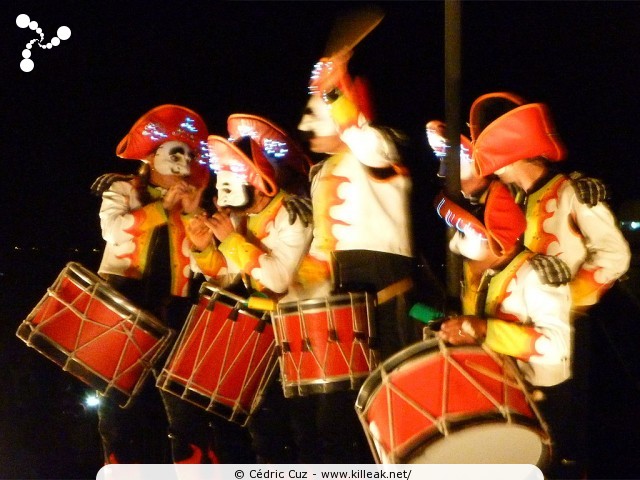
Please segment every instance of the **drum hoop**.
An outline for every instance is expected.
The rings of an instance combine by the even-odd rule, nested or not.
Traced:
[[[33,318],[37,316],[44,303],[52,298],[62,305],[83,321],[95,323],[96,320],[86,317],[86,308],[82,310],[73,305],[79,296],[70,301],[61,297],[57,290],[65,279],[80,289],[82,293],[90,296],[90,301],[97,299],[107,309],[114,313],[120,319],[119,324],[126,321],[140,331],[147,333],[156,340],[156,344],[152,350],[159,349],[158,357],[166,349],[165,345],[174,337],[175,332],[163,324],[148,312],[136,306],[105,282],[77,263],[71,261],[58,276],[56,280],[23,322],[16,335],[30,345],[34,336],[39,335],[48,340],[49,345],[69,356],[74,352],[68,351],[52,339],[39,332],[61,312],[57,313],[37,324],[33,324]],[[86,285],[78,282],[88,278],[96,281],[95,283]],[[70,272],[79,273],[87,278],[66,274]],[[132,310],[123,310],[119,305],[129,306]],[[155,355],[151,357],[150,363],[158,360]],[[116,327],[110,327],[105,331],[111,331]],[[92,340],[97,340],[98,336]],[[46,354],[39,350],[44,355]]]
[[[367,292],[349,292],[341,294],[287,302],[278,303],[275,314],[280,316],[303,311],[307,313],[316,313],[326,311],[331,307],[340,307],[352,305],[365,305],[374,303],[374,296]]]
[[[95,323],[95,320],[86,317],[84,312],[75,307],[72,303],[58,297],[57,292],[49,291],[18,329],[17,336],[30,346],[34,346],[40,353],[62,366],[68,361],[75,361],[83,365],[75,356],[76,350],[68,350],[58,343],[55,339],[41,333],[42,329],[47,326],[47,320],[34,325],[31,320],[38,312],[40,307],[47,298],[54,298],[71,311],[84,322]],[[143,317],[139,315],[145,311],[138,309],[126,317],[119,316],[120,321],[84,344],[83,348],[93,342],[98,341],[109,332],[116,331],[118,326],[124,321],[136,326],[137,329],[150,335],[155,341],[154,345],[140,357],[139,361],[151,366],[157,362],[159,358],[165,351],[175,335],[175,331],[163,325],[153,318],[144,319],[155,321],[154,327],[158,327],[155,331],[149,330],[150,323],[139,322]],[[50,347],[61,353],[65,356],[65,361],[61,363],[57,360],[58,353],[55,358],[44,351],[44,347],[36,348],[34,344],[38,343],[37,338],[41,338]],[[99,297],[95,292],[87,292],[83,289],[83,293],[90,293],[92,298]],[[113,311],[109,305],[105,305],[109,310]],[[96,375],[101,377],[100,373],[95,372]],[[115,378],[108,382],[116,382]],[[84,368],[90,369],[88,365]],[[121,375],[127,372],[123,371]]]
[[[210,301],[214,295],[218,295],[215,301],[233,309],[237,309],[237,311],[251,317],[255,317],[259,320],[263,320],[264,316],[264,312],[260,310],[251,309],[247,307],[248,299],[239,296],[220,288],[209,282],[204,282],[200,288],[199,294],[201,298],[205,298]]]
[[[95,274],[76,262],[69,262],[56,281],[48,290],[48,295],[60,300],[55,289],[61,285],[62,281],[66,278],[87,294],[102,301],[107,308],[124,320],[128,319],[142,330],[159,339],[168,334],[170,329],[161,322],[152,314],[146,310],[139,307],[108,283]],[[76,276],[65,276],[65,272],[73,272]],[[90,281],[93,283],[81,284],[80,280]],[[60,303],[70,303],[65,300]]]
[[[440,429],[436,428],[418,435],[400,450],[395,452],[390,452],[391,457],[398,463],[407,463],[417,450],[428,447],[436,442],[456,433],[460,432],[470,427],[493,424],[498,425],[511,425],[525,427],[538,435],[542,449],[541,458],[536,466],[542,466],[547,465],[551,457],[552,449],[552,442],[548,433],[530,418],[514,411],[510,415],[510,421],[507,422],[503,416],[496,412],[492,412],[474,416],[462,415],[452,420],[447,420],[447,434],[443,434]]]
[[[286,398],[310,395],[331,393],[341,391],[358,390],[369,374],[367,371],[360,373],[355,373],[331,376],[324,379],[306,380],[295,382],[287,382],[282,379],[282,384]]]
[[[196,389],[201,386],[188,379],[175,374],[167,367],[174,361],[174,354],[179,354],[184,327],[179,339],[174,345],[165,365],[157,379],[156,386],[206,411],[217,415],[242,426],[246,426],[263,402],[267,388],[274,379],[276,375],[278,364],[278,359],[275,348],[275,344],[264,354],[259,363],[265,362],[266,367],[260,379],[256,393],[248,409],[243,408],[237,399],[228,399],[234,402],[233,406],[228,405],[215,398],[215,391],[210,396]],[[177,388],[170,388],[173,386],[178,387],[182,393],[178,393]],[[199,400],[206,400],[206,402],[198,401]]]
[[[218,331],[215,338],[211,344],[203,346],[198,359],[194,360],[193,370],[186,376],[175,373],[172,368],[175,361],[183,354],[186,347],[185,342],[192,340],[196,327],[202,322],[207,323],[208,317],[213,312],[202,308],[200,302],[192,305],[190,311],[157,379],[156,386],[161,389],[173,394],[207,411],[215,414],[240,425],[246,425],[261,403],[266,387],[274,376],[278,361],[275,333],[271,339],[269,347],[256,358],[258,367],[264,365],[264,370],[258,378],[257,374],[261,371],[247,369],[242,380],[242,387],[243,391],[250,382],[257,378],[258,382],[256,391],[248,410],[241,405],[238,398],[232,398],[226,397],[233,406],[223,403],[219,399],[224,398],[215,390],[209,394],[201,384],[194,381],[193,377],[204,365],[205,359],[209,359],[213,348],[220,338],[222,330]],[[269,335],[262,329],[253,328],[249,334],[243,338],[242,348],[239,353],[251,352],[252,361],[258,350],[258,345],[261,338],[270,339],[262,335]],[[221,370],[219,380],[225,380],[235,366],[239,359],[234,358],[224,371]],[[265,322],[265,316],[259,317],[248,314],[248,321],[253,321],[258,325]],[[182,393],[175,392],[178,386]],[[238,312],[246,313],[242,309]]]
[[[448,377],[448,370],[453,368],[466,378],[495,408],[495,412],[487,412],[478,415],[496,415],[511,423],[511,416],[515,415],[513,409],[503,403],[504,399],[495,397],[469,375],[469,369],[474,369],[481,374],[490,378],[494,376],[491,371],[483,371],[485,367],[471,363],[465,364],[448,352],[453,349],[459,353],[464,351],[477,352],[478,346],[465,346],[445,347],[443,357],[445,370],[444,375]],[[395,368],[419,356],[420,352],[428,351],[427,356],[431,355],[435,348],[423,345],[398,352],[402,355],[395,355],[389,363],[393,368],[386,370],[382,367],[377,368],[374,376],[370,376],[362,387],[356,400],[355,409],[363,424],[367,423],[366,417],[372,395],[380,391],[385,385],[384,379],[392,373]],[[549,428],[521,378],[517,376],[517,369],[513,362],[509,362],[510,357],[506,357],[504,363],[508,363],[511,374],[515,374],[512,380],[508,381],[504,378],[496,375],[495,381],[504,382],[510,388],[521,392],[542,430],[548,434]],[[448,434],[449,422],[442,422],[441,418],[445,418],[452,413],[444,412],[442,416],[437,417],[426,411],[422,411],[423,415],[431,421],[441,433]],[[443,382],[443,395],[447,395],[444,388],[449,386]],[[391,391],[395,389],[392,384],[386,385]],[[405,397],[406,402],[413,403],[411,399]],[[442,348],[438,348],[437,352],[443,352]],[[419,404],[416,408],[421,410]],[[480,348],[487,353],[485,348]],[[494,361],[493,355],[489,355]]]
[[[28,341],[21,337],[28,345],[79,380],[96,390],[102,395],[114,399],[123,409],[127,406],[140,390],[151,370],[152,365],[160,358],[167,348],[170,337],[161,339],[134,364],[128,368],[133,368],[139,361],[142,365],[142,372],[130,390],[123,389],[117,382],[118,376],[126,374],[127,370],[121,371],[113,378],[109,378],[98,372],[90,365],[78,359],[73,352],[67,350],[50,338],[35,331],[29,336]]]
[[[356,401],[356,411],[365,412],[369,399],[376,392],[383,382],[383,377],[387,376],[394,370],[406,362],[427,352],[427,356],[433,352],[473,352],[480,350],[484,352],[495,361],[510,365],[507,369],[514,375],[513,382],[508,383],[509,387],[522,391],[531,403],[530,396],[523,380],[517,377],[518,369],[510,357],[496,353],[480,345],[462,345],[456,346],[446,345],[441,348],[439,339],[427,339],[413,344],[387,358],[371,374],[363,385]],[[447,362],[452,367],[459,370],[466,377],[466,371],[452,355],[444,355],[451,357]],[[480,385],[476,385],[478,389],[488,400],[492,401],[492,397]],[[479,366],[475,369],[488,377],[493,377],[493,372],[481,372],[485,369]],[[538,417],[541,417],[534,404],[532,408]],[[504,381],[504,378],[496,378],[497,381]],[[472,383],[477,383],[471,379],[467,379]]]

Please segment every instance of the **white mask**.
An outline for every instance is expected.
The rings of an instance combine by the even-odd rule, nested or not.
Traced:
[[[153,167],[159,174],[166,175],[173,175],[183,177],[190,175],[190,165],[194,155],[191,149],[186,143],[178,141],[168,141],[159,146],[155,154],[153,161]]]
[[[243,177],[233,172],[226,170],[221,170],[217,172],[216,190],[217,188],[217,203],[219,206],[240,207],[244,206],[249,202],[249,198],[246,186],[248,185]]]
[[[317,137],[327,137],[337,135],[337,129],[334,121],[330,114],[329,108],[318,95],[311,95],[306,107],[305,111],[298,126],[298,129],[305,132],[310,132]]]

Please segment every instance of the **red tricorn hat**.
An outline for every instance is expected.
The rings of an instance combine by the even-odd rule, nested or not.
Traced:
[[[470,118],[470,126],[473,143],[473,155],[476,171],[483,176],[489,175],[501,168],[523,159],[541,157],[553,162],[565,160],[567,152],[557,133],[548,107],[541,103],[522,104],[523,100],[511,94],[504,93],[488,94],[478,98],[471,107]]]
[[[192,110],[178,105],[166,104],[154,108],[139,118],[126,136],[121,140],[116,149],[116,155],[124,159],[145,160],[162,144],[169,141],[180,141],[186,143],[196,155],[196,160],[206,156],[206,143],[208,132],[206,125],[201,116]]]
[[[245,181],[268,196],[273,197],[278,191],[278,187],[275,181],[275,171],[273,167],[262,153],[262,149],[258,143],[252,140],[248,140],[249,152],[245,153],[240,146],[242,139],[236,143],[216,135],[210,135],[208,139],[209,159],[211,169],[217,173],[222,170],[231,171],[244,178]]]
[[[510,92],[494,92],[480,95],[471,105],[469,117],[469,125],[471,140],[474,142],[485,128],[495,120],[507,112],[527,103],[522,97]]]
[[[276,170],[281,167],[289,167],[302,174],[306,177],[312,164],[311,160],[304,152],[303,148],[296,142],[279,126],[273,122],[257,115],[239,113],[228,116],[227,127],[232,142],[244,137],[249,137],[261,147],[263,156]]]

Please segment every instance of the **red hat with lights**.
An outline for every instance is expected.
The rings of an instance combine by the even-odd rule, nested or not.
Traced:
[[[265,156],[259,143],[248,138],[242,138],[237,141],[233,142],[216,135],[209,135],[208,143],[210,168],[217,173],[224,170],[232,172],[243,178],[247,182],[266,195],[272,197],[278,192],[278,187],[275,181],[275,172],[274,168]]]
[[[229,116],[227,122],[227,126],[231,141],[235,142],[242,138],[248,137],[259,145],[261,149],[261,156],[277,170],[283,167],[288,167],[307,177],[312,163],[299,144],[289,137],[282,128],[271,121],[257,115],[237,113]]]
[[[475,101],[470,110],[470,125],[473,143],[473,155],[476,171],[483,176],[489,175],[501,168],[523,159],[541,157],[553,162],[561,161],[566,158],[566,150],[557,133],[548,108],[545,104],[539,103],[522,104],[522,99],[514,95],[505,93],[483,95]]]
[[[162,144],[169,141],[180,141],[186,143],[196,155],[197,160],[206,156],[206,143],[208,132],[206,125],[201,116],[192,110],[178,105],[166,104],[154,108],[139,118],[126,136],[121,140],[116,149],[116,155],[124,159],[145,160]]]
[[[333,89],[338,89],[349,101],[354,110],[345,106],[345,112],[335,114],[339,117],[362,114],[367,121],[372,121],[374,117],[374,110],[368,81],[360,75],[352,78],[348,71],[347,65],[352,55],[352,51],[341,51],[329,57],[324,57],[314,64],[308,85],[309,93],[313,95],[319,95],[325,98],[332,95]]]

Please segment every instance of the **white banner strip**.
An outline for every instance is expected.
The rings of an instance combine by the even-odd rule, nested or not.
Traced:
[[[161,464],[111,464],[101,468],[96,476],[97,480],[261,480],[270,479],[346,480],[350,479],[367,480],[485,480],[544,480],[543,474],[537,466],[525,464],[511,464],[507,465],[487,464],[395,465],[379,465],[361,464],[355,465],[321,464],[239,465],[183,465]]]

